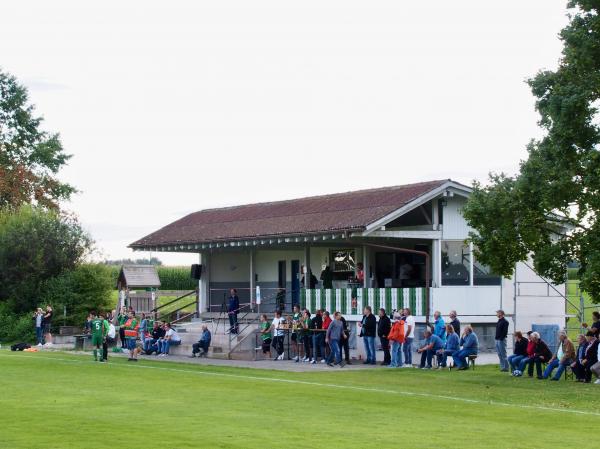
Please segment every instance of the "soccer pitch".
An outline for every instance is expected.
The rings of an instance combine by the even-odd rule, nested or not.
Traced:
[[[114,356],[108,364],[94,363],[90,357],[65,353],[14,353],[0,350],[2,418],[0,428],[0,447],[13,449],[78,448],[262,448],[290,447],[299,448],[395,447],[412,448],[515,448],[582,447],[590,442],[586,429],[597,429],[600,424],[600,387],[564,381],[552,382],[526,378],[513,378],[492,367],[479,367],[474,371],[457,372],[378,368],[352,371],[341,369],[311,373],[298,373],[141,360],[135,364]]]

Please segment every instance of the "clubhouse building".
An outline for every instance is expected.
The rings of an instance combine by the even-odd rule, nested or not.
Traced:
[[[511,323],[511,330],[529,330],[533,324],[551,324],[565,327],[565,285],[553,285],[536,274],[529,263],[518,263],[512,278],[504,278],[493,273],[475,257],[472,244],[466,242],[470,229],[460,212],[472,191],[469,187],[449,179],[273,202],[205,210],[190,214],[131,244],[133,250],[198,253],[202,271],[199,282],[198,309],[201,313],[220,312],[230,288],[237,288],[241,304],[249,310],[269,313],[280,307],[289,312],[294,303],[313,311],[318,308],[341,311],[349,321],[360,321],[364,305],[371,305],[375,310],[383,306],[388,311],[410,306],[418,323],[426,323],[437,309],[446,317],[451,310],[456,310],[462,323],[472,323],[484,346],[493,347],[496,310],[504,309]]]

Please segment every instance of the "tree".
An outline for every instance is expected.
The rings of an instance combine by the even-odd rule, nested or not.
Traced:
[[[111,293],[115,287],[109,267],[103,264],[83,264],[45,282],[41,289],[41,295],[38,300],[39,305],[51,304],[59,313],[66,309],[67,315],[64,324],[82,326],[89,311],[103,311],[115,307],[115,303],[110,303]]]
[[[0,301],[9,303],[10,309],[17,313],[28,311],[38,304],[42,286],[47,280],[61,275],[82,263],[86,255],[90,253],[93,244],[91,239],[74,218],[54,211],[49,211],[31,206],[23,206],[15,212],[9,211],[0,212]]]
[[[42,118],[34,115],[34,106],[28,103],[28,94],[26,88],[19,84],[14,77],[0,70],[0,209],[8,208],[16,209],[22,205],[32,203],[50,209],[58,209],[58,201],[68,199],[76,190],[68,184],[60,182],[56,176],[60,169],[66,164],[70,157],[64,151],[58,134],[41,130]]]
[[[479,259],[504,276],[511,276],[516,262],[532,257],[536,270],[556,283],[564,282],[566,278],[566,264],[574,260],[580,262],[581,287],[589,293],[597,303],[600,298],[600,165],[598,114],[600,88],[600,2],[596,0],[573,0],[567,5],[571,9],[569,24],[559,33],[564,46],[557,70],[540,72],[528,82],[536,99],[536,108],[541,117],[539,124],[544,130],[543,138],[531,141],[527,148],[528,158],[520,163],[520,172],[513,177],[504,174],[490,175],[490,185],[474,184],[474,192],[464,210],[464,216],[475,231],[470,237],[476,246]]]

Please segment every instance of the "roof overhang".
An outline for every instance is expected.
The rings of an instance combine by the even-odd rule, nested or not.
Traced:
[[[400,208],[383,217],[368,225],[362,235],[367,236],[376,231],[390,222],[398,218],[416,208],[432,200],[445,195],[457,195],[468,198],[472,192],[472,189],[464,185],[452,181],[448,181],[439,187],[419,197]]]

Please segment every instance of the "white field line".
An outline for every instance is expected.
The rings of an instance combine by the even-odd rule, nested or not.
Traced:
[[[144,365],[124,364],[107,364],[112,367],[139,369],[151,369],[164,371],[226,378],[231,378],[267,382],[275,382],[318,387],[325,388],[333,388],[347,390],[399,395],[402,396],[421,397],[475,404],[525,409],[600,417],[600,412],[572,409],[567,409],[543,406],[519,404],[480,400],[460,397],[427,393],[384,389],[380,388],[324,383],[291,379],[286,379],[274,377],[265,377],[248,375],[211,372],[199,370],[189,370],[183,369]],[[89,364],[99,365],[99,362],[68,359],[38,355],[30,356],[23,354],[19,354],[21,360],[25,359],[29,360],[44,359],[70,363]],[[0,353],[0,354],[11,358],[11,355]]]

